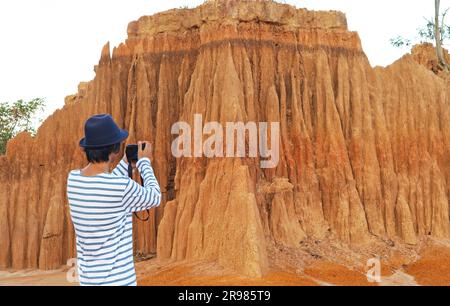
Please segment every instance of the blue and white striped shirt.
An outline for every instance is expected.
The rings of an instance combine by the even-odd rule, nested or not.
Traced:
[[[121,160],[117,167],[110,173],[104,173],[93,176],[82,176],[79,169],[70,171],[67,182],[67,193],[71,216],[76,235],[77,263],[80,285],[136,285],[136,278],[133,257],[132,222],[132,213],[159,206],[161,199],[160,187],[154,175],[150,160],[146,158],[142,158],[135,164],[144,180],[144,186],[140,185],[128,177],[126,161]]]

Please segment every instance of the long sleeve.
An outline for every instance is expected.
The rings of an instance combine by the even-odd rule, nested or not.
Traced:
[[[140,185],[131,179],[130,178],[126,187],[125,186],[124,194],[122,201],[124,208],[127,212],[133,212],[142,211],[159,205],[161,201],[161,193],[159,185],[155,176],[149,158],[141,158],[136,164],[137,167],[144,181],[144,186]]]
[[[125,159],[121,159],[121,160],[115,168],[113,169],[112,174],[113,174],[117,176],[128,176],[128,164],[123,160]]]

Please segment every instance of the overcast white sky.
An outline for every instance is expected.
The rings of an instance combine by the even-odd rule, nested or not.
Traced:
[[[47,106],[46,115],[63,106],[65,96],[76,93],[78,82],[91,80],[94,76],[93,68],[98,62],[102,46],[109,40],[114,47],[126,39],[127,24],[141,16],[183,6],[195,7],[204,0],[168,0],[164,1],[144,0],[6,0],[0,2],[0,102],[41,97],[46,99]],[[284,2],[300,7],[317,10],[340,10],[346,14],[350,30],[359,32],[364,50],[373,66],[379,65],[387,66],[410,50],[390,47],[389,39],[399,35],[414,38],[416,34],[416,29],[424,24],[424,16],[429,17],[433,16],[434,0],[287,0]],[[450,7],[450,0],[441,0],[441,8]]]

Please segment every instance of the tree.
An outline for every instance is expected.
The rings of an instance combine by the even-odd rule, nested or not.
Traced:
[[[22,131],[26,131],[35,134],[34,122],[39,121],[42,121],[37,118],[37,112],[43,111],[45,104],[44,98],[36,98],[29,101],[18,100],[14,103],[4,102],[0,102],[0,154],[5,154],[6,150],[6,145],[8,141]]]
[[[445,60],[442,47],[446,40],[450,39],[450,27],[445,24],[445,19],[446,15],[450,8],[448,8],[440,15],[440,0],[435,0],[435,14],[434,18],[430,19],[424,18],[426,22],[425,27],[417,29],[420,43],[427,42],[434,42],[436,46],[436,54],[438,58],[438,62],[440,66],[444,71],[449,72],[449,67]],[[390,43],[395,47],[411,46],[412,42],[411,39],[408,39],[401,36],[397,36],[397,37],[390,39]]]
[[[444,71],[449,72],[449,67],[445,59],[442,48],[442,43],[441,32],[443,27],[440,25],[444,25],[444,20],[446,12],[447,14],[448,9],[444,12],[441,23],[439,20],[440,0],[435,0],[435,14],[434,29],[436,45],[436,50],[439,64]]]

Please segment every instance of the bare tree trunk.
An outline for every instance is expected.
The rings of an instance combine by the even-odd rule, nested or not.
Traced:
[[[444,71],[449,72],[450,69],[448,65],[445,60],[442,48],[441,34],[440,30],[441,28],[439,19],[440,1],[441,0],[435,0],[435,19],[434,28],[436,44],[436,49],[438,60],[439,65],[443,68]]]

